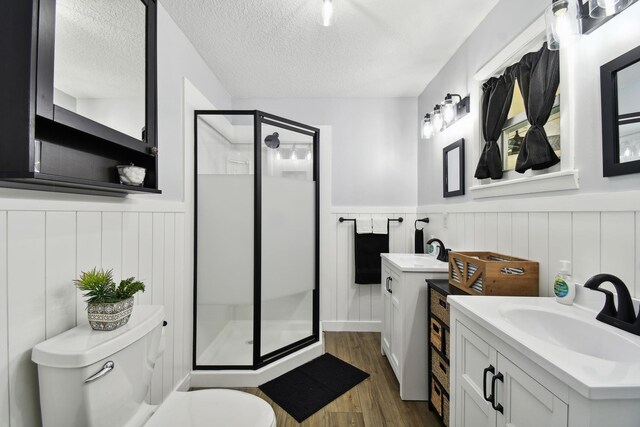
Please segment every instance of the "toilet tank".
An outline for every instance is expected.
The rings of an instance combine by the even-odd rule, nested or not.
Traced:
[[[135,306],[128,324],[114,331],[93,331],[88,324],[74,328],[35,346],[32,352],[32,359],[38,366],[41,412],[44,427],[85,427],[142,426],[155,409],[145,402],[155,363],[164,349],[163,324],[165,309],[161,306]]]

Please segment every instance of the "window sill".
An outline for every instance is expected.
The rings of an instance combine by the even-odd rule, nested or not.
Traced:
[[[578,170],[568,170],[539,175],[531,176],[500,182],[493,182],[489,184],[479,185],[474,186],[469,189],[471,194],[474,199],[526,194],[556,191],[579,189],[579,175]]]

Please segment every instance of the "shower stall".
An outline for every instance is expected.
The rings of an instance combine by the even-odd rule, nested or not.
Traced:
[[[260,111],[210,110],[196,110],[195,115],[195,238],[194,340],[193,370],[256,370],[319,341],[319,129]]]

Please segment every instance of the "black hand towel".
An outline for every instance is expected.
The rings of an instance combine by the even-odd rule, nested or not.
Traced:
[[[425,253],[424,250],[424,234],[422,229],[416,229],[415,232],[415,253],[417,254],[421,254]]]
[[[389,234],[375,234],[371,233],[365,234],[360,234],[354,231],[355,262],[355,283],[360,284],[381,284],[381,262],[380,253],[389,253]]]

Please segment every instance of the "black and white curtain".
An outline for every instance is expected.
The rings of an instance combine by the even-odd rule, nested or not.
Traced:
[[[516,164],[516,172],[523,173],[529,169],[537,170],[549,168],[560,161],[549,143],[544,127],[550,117],[559,83],[560,75],[558,51],[549,51],[546,42],[539,51],[526,54],[520,61],[507,69],[503,75],[491,79],[483,85],[482,114],[482,122],[485,145],[474,176],[479,179],[491,178],[496,179],[502,178],[502,157],[497,143],[499,139],[511,105],[515,80],[517,79],[523,98],[528,121],[531,125],[521,145]]]

